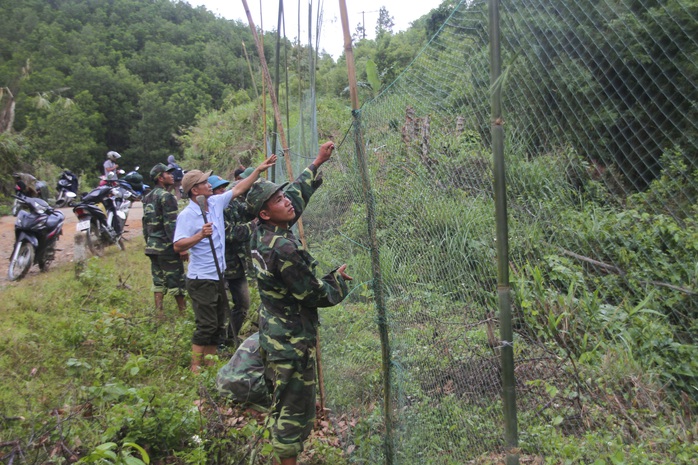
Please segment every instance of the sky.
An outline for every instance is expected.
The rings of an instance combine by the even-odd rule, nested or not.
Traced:
[[[294,42],[298,33],[298,6],[301,5],[301,43],[307,43],[308,29],[308,4],[313,3],[313,21],[317,16],[317,10],[320,5],[323,9],[323,24],[320,35],[320,49],[329,53],[336,59],[343,53],[344,43],[339,4],[339,0],[283,0],[286,37]],[[375,28],[380,7],[385,7],[394,22],[394,32],[407,29],[412,22],[440,5],[441,0],[346,0],[350,33],[354,33],[357,27],[365,18],[367,39],[375,38]],[[263,27],[264,31],[277,30],[279,0],[246,0],[256,27]],[[217,15],[227,19],[239,20],[248,25],[247,18],[242,0],[185,0],[193,6],[202,5]],[[260,4],[263,11],[263,17],[260,13]]]

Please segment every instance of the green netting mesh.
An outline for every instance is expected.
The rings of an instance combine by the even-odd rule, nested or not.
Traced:
[[[543,436],[554,434],[572,437],[594,429],[607,406],[603,396],[641,372],[667,396],[695,398],[698,235],[696,224],[698,179],[696,85],[698,78],[697,2],[687,0],[630,1],[514,0],[501,3],[502,76],[500,80],[504,118],[511,293],[514,316],[514,343],[519,442],[522,454],[539,455]],[[353,292],[343,305],[321,311],[321,342],[328,406],[355,463],[383,463],[386,440],[394,447],[394,463],[458,464],[487,461],[504,450],[497,278],[496,230],[492,167],[488,1],[462,1],[418,57],[399,78],[360,110],[360,135],[367,158],[370,186],[363,185],[356,156],[354,131],[350,131],[325,168],[325,182],[303,217],[311,251],[328,268],[346,262],[355,279]],[[394,431],[386,431],[384,417],[380,325],[386,323],[390,345]],[[374,217],[382,283],[373,278],[368,212]],[[592,367],[616,364],[617,381],[601,388]],[[637,408],[649,408],[651,393],[628,381]],[[384,289],[386,321],[377,317],[374,286]],[[310,160],[297,157],[296,176]],[[368,189],[376,202],[367,205]]]

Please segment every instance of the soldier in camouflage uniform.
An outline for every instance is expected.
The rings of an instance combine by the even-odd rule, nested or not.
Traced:
[[[260,313],[260,342],[268,385],[273,394],[273,403],[270,416],[273,450],[283,465],[296,464],[297,456],[303,449],[303,443],[312,429],[315,417],[315,355],[318,321],[318,308],[336,305],[346,297],[348,276],[343,265],[321,278],[315,276],[317,263],[289,229],[299,218],[309,199],[322,181],[316,170],[329,159],[334,148],[333,143],[327,142],[321,146],[315,161],[290,185],[286,183],[279,185],[263,180],[253,184],[246,198],[249,212],[258,218],[259,224],[251,242],[252,254],[262,306]]]
[[[151,168],[150,175],[156,187],[143,199],[143,235],[146,243],[145,254],[151,259],[151,270],[156,311],[160,317],[163,313],[163,300],[164,294],[169,293],[174,296],[180,311],[184,311],[186,307],[185,298],[185,286],[183,260],[186,260],[187,252],[181,255],[173,251],[173,240],[178,210],[178,204],[176,198],[166,189],[174,183],[172,172],[174,168],[160,163]]]
[[[249,243],[253,228],[252,220],[255,218],[248,213],[243,197],[238,197],[233,199],[224,211],[225,229],[225,253],[226,269],[224,274],[233,302],[228,325],[228,340],[220,343],[229,344],[234,335],[239,333],[248,311],[250,304],[249,288],[245,271],[248,258]],[[214,195],[222,194],[230,182],[215,175],[208,178],[211,185]]]

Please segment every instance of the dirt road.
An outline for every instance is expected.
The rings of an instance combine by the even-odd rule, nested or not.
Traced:
[[[57,247],[56,257],[50,268],[66,266],[73,261],[74,238],[76,233],[77,219],[71,208],[60,208],[65,217],[63,228],[63,233],[58,242]],[[8,268],[15,240],[14,228],[15,216],[1,216],[0,221],[0,287],[11,284],[7,277]],[[127,241],[142,234],[142,217],[143,211],[141,202],[135,202],[130,208],[124,236],[127,240],[126,247],[142,246],[142,241]],[[40,274],[38,266],[33,265],[28,276]]]

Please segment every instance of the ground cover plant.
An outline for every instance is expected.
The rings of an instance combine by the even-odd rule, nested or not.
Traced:
[[[193,314],[178,314],[169,298],[165,321],[153,318],[147,258],[134,246],[123,253],[109,249],[104,257],[90,259],[78,278],[71,265],[3,288],[0,321],[1,414],[2,460],[15,463],[147,463],[270,463],[264,419],[219,398],[214,387],[215,369],[194,378],[188,371],[190,338]],[[517,309],[516,348],[521,460],[552,463],[692,463],[698,453],[693,399],[681,390],[691,386],[693,347],[676,342],[674,316],[657,300],[602,299],[563,255],[550,254],[517,269],[512,281]],[[401,420],[397,430],[399,460],[433,464],[458,463],[458,456],[469,455],[474,463],[499,463],[502,442],[498,349],[489,324],[497,320],[483,310],[495,306],[482,278],[492,257],[488,244],[477,240],[491,225],[478,210],[485,208],[480,195],[453,203],[460,215],[450,216],[432,212],[429,236],[439,238],[441,253],[462,255],[462,246],[471,252],[465,262],[446,257],[450,267],[467,266],[473,283],[450,279],[435,284],[419,277],[418,269],[436,270],[441,261],[404,242],[426,237],[407,234],[408,223],[396,225],[395,238],[402,234],[403,243],[387,241],[383,259],[389,271],[388,301],[396,395],[395,409]],[[319,202],[319,214],[309,216],[308,226],[324,227],[322,235],[308,233],[313,253],[327,270],[345,257],[356,280],[346,304],[321,311],[321,338],[328,415],[309,442],[304,463],[380,463],[383,459],[382,370],[368,254],[360,233],[360,209],[346,208],[330,212]],[[597,208],[563,210],[558,207],[559,215],[575,214],[582,232],[589,217],[618,236],[631,229],[621,221],[604,220]],[[520,257],[533,256],[539,248],[526,249],[524,238],[514,249]],[[318,196],[338,196],[331,175]],[[623,284],[607,276],[605,285],[621,295]],[[655,199],[667,186],[661,182],[644,197]],[[380,211],[410,215],[414,213],[386,206]],[[479,297],[470,301],[461,300],[465,291]],[[687,240],[682,231],[670,229],[676,238]],[[656,234],[667,230],[665,219]],[[253,307],[260,302],[253,290]],[[227,361],[223,353],[216,366]],[[404,275],[414,282],[405,286]]]
[[[226,401],[218,395],[215,386],[216,369],[226,362],[231,354],[221,353],[214,367],[197,377],[189,374],[190,335],[193,329],[193,313],[179,314],[172,299],[166,298],[166,318],[155,319],[147,258],[135,247],[130,247],[125,253],[109,249],[104,257],[89,259],[81,276],[76,279],[72,265],[56,268],[52,271],[0,289],[4,306],[0,316],[0,436],[0,460],[4,463],[147,463],[259,463],[271,463],[262,416]],[[306,463],[325,463],[324,458],[333,458],[332,463],[343,463],[330,424],[324,423],[309,443]]]

